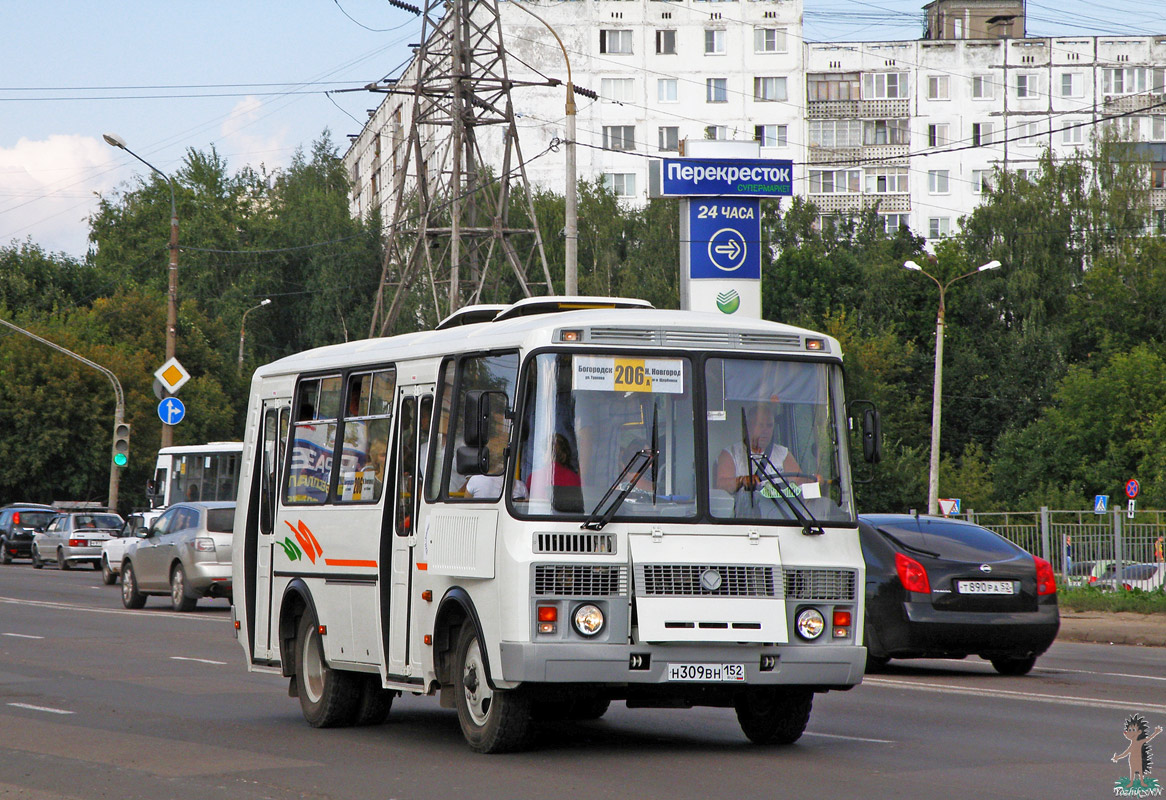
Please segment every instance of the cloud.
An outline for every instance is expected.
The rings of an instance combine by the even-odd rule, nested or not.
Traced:
[[[288,131],[286,127],[273,127],[271,123],[271,111],[264,103],[252,95],[237,102],[220,128],[223,139],[223,146],[220,151],[236,169],[246,163],[256,168],[265,163],[269,168],[287,164],[294,147],[287,142]]]
[[[10,148],[0,148],[0,247],[27,238],[47,250],[82,257],[87,250],[88,216],[97,208],[96,192],[108,192],[129,175],[124,165],[119,164],[110,147],[97,138],[75,135],[51,135],[46,140],[35,141],[23,138]]]

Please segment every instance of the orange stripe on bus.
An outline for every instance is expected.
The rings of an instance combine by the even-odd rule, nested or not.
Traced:
[[[416,562],[416,566],[419,571],[427,571],[428,566],[426,562]]]
[[[367,567],[376,568],[378,563],[374,560],[344,559],[325,559],[325,564],[329,566],[348,567]]]

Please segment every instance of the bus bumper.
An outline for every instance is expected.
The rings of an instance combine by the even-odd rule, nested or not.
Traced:
[[[614,685],[655,684],[683,686],[685,682],[676,680],[675,665],[744,665],[744,685],[788,685],[809,686],[818,689],[845,689],[860,683],[865,669],[866,648],[854,645],[788,645],[746,647],[731,645],[610,645],[594,643],[540,643],[502,642],[500,670],[493,677],[495,683],[505,686],[521,683],[573,683]]]

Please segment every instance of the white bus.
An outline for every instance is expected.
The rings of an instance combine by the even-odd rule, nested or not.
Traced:
[[[189,501],[236,500],[243,442],[212,442],[206,444],[165,447],[159,450],[154,477],[147,485],[147,493],[152,509],[163,509],[174,503]]]
[[[506,306],[463,308],[432,331],[317,348],[261,367],[251,381],[234,555],[234,627],[250,669],[282,673],[309,723],[319,727],[381,722],[398,693],[440,694],[442,706],[456,708],[464,736],[476,752],[508,751],[523,745],[533,718],[598,718],[614,699],[633,707],[733,707],[746,736],[757,743],[791,743],[805,731],[814,692],[849,688],[861,681],[864,563],[856,533],[840,345],[828,336],[784,325],[690,312],[655,310],[641,301],[595,298],[537,298]]]

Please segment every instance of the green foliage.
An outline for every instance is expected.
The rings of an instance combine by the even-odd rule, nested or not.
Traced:
[[[1166,593],[1161,589],[1150,591],[1135,589],[1127,591],[1108,591],[1092,587],[1068,588],[1058,587],[1058,604],[1062,609],[1074,611],[1127,612],[1146,614],[1166,614]],[[1160,620],[1166,624],[1166,615]]]

